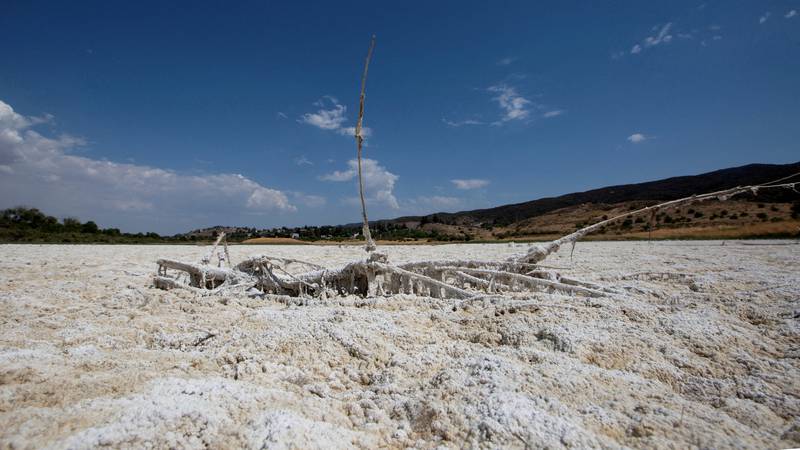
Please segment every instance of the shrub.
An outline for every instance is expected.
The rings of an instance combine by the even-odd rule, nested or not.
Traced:
[[[756,214],[756,217],[762,220],[767,220],[768,217],[766,213],[761,212],[761,213]]]

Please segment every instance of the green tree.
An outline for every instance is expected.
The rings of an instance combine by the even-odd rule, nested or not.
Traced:
[[[94,234],[98,233],[99,229],[99,228],[95,222],[91,221],[88,221],[82,225],[81,228],[81,232],[84,233],[90,234]]]

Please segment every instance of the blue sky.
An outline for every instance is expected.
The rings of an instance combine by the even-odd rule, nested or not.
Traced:
[[[6,0],[0,20],[0,208],[26,203],[58,216],[71,215],[127,230],[171,233],[218,224],[262,227],[358,222],[357,189],[351,164],[356,146],[348,128],[355,124],[360,74],[371,33],[377,34],[377,46],[369,74],[365,125],[371,130],[365,150],[370,219],[480,208],[605,186],[696,173],[755,162],[782,163],[800,161],[800,1],[542,2],[286,2],[241,2],[233,6],[217,2],[49,2]]]

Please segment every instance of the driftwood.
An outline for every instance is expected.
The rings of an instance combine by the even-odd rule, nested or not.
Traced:
[[[669,201],[630,212],[588,226],[548,243],[532,246],[525,254],[511,257],[504,261],[480,260],[437,260],[392,264],[386,255],[377,251],[369,230],[361,165],[363,119],[367,70],[376,43],[373,35],[367,55],[361,82],[360,104],[355,136],[357,143],[358,171],[366,259],[352,262],[338,268],[327,268],[305,261],[264,255],[248,259],[231,268],[224,232],[220,235],[208,254],[197,264],[164,259],[158,259],[158,272],[154,279],[154,286],[163,289],[185,288],[200,293],[220,293],[233,288],[251,295],[271,295],[275,298],[328,298],[342,296],[376,297],[400,294],[413,294],[431,297],[459,299],[462,303],[491,298],[508,293],[547,292],[589,297],[601,297],[618,291],[609,287],[561,276],[552,266],[545,266],[540,263],[567,243],[573,245],[583,237],[607,225],[629,216],[654,215],[657,210],[714,199],[723,201],[738,194],[766,189],[790,188],[796,191],[797,182],[777,184],[799,175],[797,174],[762,185],[739,187]],[[221,241],[225,246],[225,256],[220,258],[219,268],[208,266]]]

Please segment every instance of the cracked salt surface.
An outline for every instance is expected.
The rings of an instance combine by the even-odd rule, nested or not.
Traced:
[[[358,299],[310,300],[306,306],[288,306],[268,300],[214,296],[198,298],[188,291],[159,291],[149,286],[157,257],[198,261],[204,249],[190,246],[0,246],[0,447],[17,448],[242,448],[544,447],[765,448],[800,447],[800,246],[788,241],[746,243],[730,242],[579,243],[571,261],[568,248],[545,261],[572,277],[620,288],[623,293],[596,299],[539,293],[531,296],[541,306],[520,308],[483,302],[453,309],[454,302],[406,295],[367,301]],[[502,259],[525,250],[525,245],[386,246],[391,261],[456,258]],[[230,249],[235,261],[262,253],[303,259],[333,268],[364,256],[359,247],[235,246]]]

